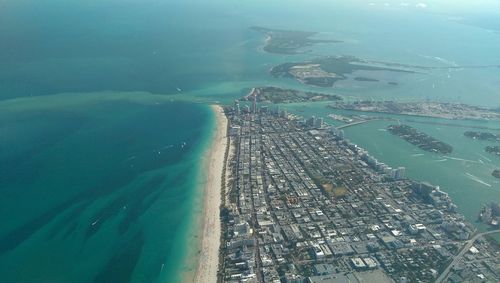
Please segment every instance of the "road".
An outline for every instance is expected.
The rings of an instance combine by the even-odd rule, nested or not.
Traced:
[[[466,244],[458,254],[454,257],[452,261],[436,280],[435,283],[439,283],[443,282],[446,278],[448,274],[451,269],[463,256],[472,246],[474,243],[478,238],[489,234],[500,233],[500,229],[496,229],[498,230],[494,230],[478,234],[466,242]]]

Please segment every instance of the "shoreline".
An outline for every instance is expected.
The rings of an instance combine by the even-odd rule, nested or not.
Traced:
[[[220,210],[222,187],[222,177],[225,159],[225,153],[227,145],[227,120],[221,106],[217,105],[210,106],[215,116],[215,132],[211,144],[204,157],[205,173],[206,171],[203,193],[203,215],[200,216],[200,224],[201,232],[199,240],[199,251],[194,273],[184,282],[217,282],[217,275],[219,263],[219,252],[221,232]]]

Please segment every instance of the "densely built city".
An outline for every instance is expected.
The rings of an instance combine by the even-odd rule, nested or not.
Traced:
[[[377,160],[362,148],[346,139],[342,130],[326,125],[322,119],[313,117],[304,119],[288,114],[286,110],[278,108],[257,107],[255,100],[252,105],[226,107],[225,112],[229,120],[228,130],[229,140],[235,150],[227,155],[226,170],[228,172],[221,211],[223,227],[220,254],[218,282],[291,282],[295,283],[368,282],[498,282],[500,278],[500,255],[498,244],[487,236],[497,231],[480,233],[457,212],[457,208],[447,194],[434,185],[411,180],[405,177],[405,167],[394,168]]]

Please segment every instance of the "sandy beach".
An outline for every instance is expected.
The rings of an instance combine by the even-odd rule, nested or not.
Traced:
[[[204,198],[203,229],[201,237],[199,259],[197,268],[192,282],[206,282],[208,283],[217,281],[218,259],[220,242],[221,228],[219,213],[219,209],[221,202],[221,186],[225,152],[227,144],[227,120],[223,112],[222,107],[216,105],[212,106],[216,116],[216,132],[211,147],[208,152],[205,160],[206,164],[205,167],[207,171],[206,180],[204,191]]]

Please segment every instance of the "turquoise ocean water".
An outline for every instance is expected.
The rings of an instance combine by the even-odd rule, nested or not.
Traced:
[[[266,85],[286,86],[337,93],[351,99],[429,99],[500,107],[500,67],[462,68],[456,66],[500,65],[500,19],[494,2],[481,11],[477,7],[430,1],[424,9],[409,0],[407,6],[398,1],[328,1],[254,1],[78,0],[3,0],[0,4],[0,271],[3,282],[177,282],[183,272],[192,270],[194,261],[185,262],[196,254],[197,229],[195,220],[201,209],[202,156],[208,145],[214,125],[213,114],[206,105],[192,102],[230,102],[253,86]],[[483,155],[482,148],[485,144],[464,139],[462,133],[467,127],[443,127],[422,123],[411,124],[451,143],[457,149],[450,160],[422,153],[380,129],[386,126],[382,121],[348,129],[347,136],[392,166],[406,166],[409,176],[438,184],[454,198],[465,215],[472,221],[481,203],[499,198],[500,185],[488,172],[500,165],[500,160]],[[350,55],[369,60],[442,67],[417,74],[371,74],[384,82],[393,81],[397,84],[344,81],[331,90],[307,87],[289,79],[276,79],[268,76],[268,69],[279,63],[310,59],[324,55]],[[319,37],[340,40],[344,43],[317,45],[298,55],[278,55],[261,52],[263,37],[247,28],[255,25],[277,28],[319,31]],[[325,115],[331,112],[320,104],[289,106],[290,110],[302,115]],[[472,175],[491,186],[474,181]]]
[[[187,245],[194,245],[188,228],[197,209],[199,160],[210,138],[213,121],[210,110],[201,105],[141,98],[137,101],[122,99],[107,101],[103,95],[74,103],[71,94],[53,99],[51,104],[42,106],[32,99],[22,101],[22,109],[1,105],[1,155],[0,244],[0,270],[3,282],[145,282],[169,279],[175,281],[179,279],[176,275],[183,267],[182,259]]]

